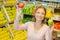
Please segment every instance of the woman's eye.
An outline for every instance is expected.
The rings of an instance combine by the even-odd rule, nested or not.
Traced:
[[[38,14],[39,14],[39,12],[35,12]]]
[[[45,13],[41,13],[44,15],[45,15]]]
[[[40,14],[45,15],[45,13],[39,12],[36,13]]]
[[[39,14],[40,14],[40,12],[36,12]]]

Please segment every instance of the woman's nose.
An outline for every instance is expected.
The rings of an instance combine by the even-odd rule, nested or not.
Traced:
[[[42,16],[42,14],[38,15],[41,16]]]

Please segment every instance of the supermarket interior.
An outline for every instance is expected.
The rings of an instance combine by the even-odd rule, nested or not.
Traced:
[[[41,6],[41,3],[46,9],[46,17],[45,15],[46,19],[45,21],[47,24],[51,24],[54,23],[54,29],[52,33],[52,39],[55,40],[60,40],[60,0],[0,0],[0,40],[27,40],[27,31],[25,30],[18,30],[18,31],[14,29],[14,19],[16,18],[16,14],[18,10],[16,10],[20,8],[17,7],[21,7],[22,9],[20,17],[21,15],[20,19],[22,19],[18,22],[22,24],[23,24],[27,22],[32,21],[32,19],[34,16],[35,10],[37,9],[34,9],[38,6]],[[21,3],[20,5],[18,4]],[[19,11],[20,11],[21,10],[19,10]],[[47,21],[47,19],[48,19],[48,20]],[[53,21],[53,22],[52,23],[52,21]]]

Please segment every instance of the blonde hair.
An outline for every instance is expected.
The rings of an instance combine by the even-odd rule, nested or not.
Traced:
[[[44,9],[45,13],[46,16],[46,9],[42,6],[38,6],[37,8],[36,6],[36,11],[41,8]],[[36,21],[35,15],[32,20],[33,22],[37,22]],[[45,23],[45,16],[44,19],[43,18],[42,23]]]

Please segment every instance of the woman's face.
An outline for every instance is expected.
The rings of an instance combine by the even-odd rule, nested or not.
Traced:
[[[36,11],[35,16],[35,17],[37,21],[41,21],[44,20],[45,14],[45,12],[43,8],[40,8]]]

